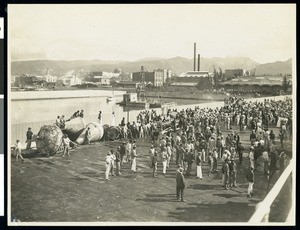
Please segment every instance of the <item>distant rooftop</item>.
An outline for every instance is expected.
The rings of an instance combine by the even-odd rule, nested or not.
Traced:
[[[186,72],[186,74],[207,74],[210,72],[208,71],[190,71]]]
[[[192,86],[190,87],[195,86],[197,85],[197,82],[174,82],[170,85],[173,86]]]

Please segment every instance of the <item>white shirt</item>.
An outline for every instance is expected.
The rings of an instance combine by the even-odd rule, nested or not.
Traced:
[[[262,159],[264,159],[264,161],[268,161],[269,158],[267,150],[266,152],[265,150],[262,154]]]
[[[254,152],[252,151],[250,151],[249,155],[249,159],[252,160],[254,160]]]
[[[22,145],[21,142],[19,142],[16,144],[16,148],[21,150],[22,149]]]
[[[111,156],[110,155],[106,155],[105,160],[106,164],[111,164]]]

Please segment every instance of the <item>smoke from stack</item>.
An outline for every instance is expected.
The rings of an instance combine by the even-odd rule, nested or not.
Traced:
[[[192,70],[196,71],[196,43],[194,43],[194,69]]]

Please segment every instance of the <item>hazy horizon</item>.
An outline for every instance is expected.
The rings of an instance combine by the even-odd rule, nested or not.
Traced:
[[[193,59],[193,42],[197,42],[197,53],[205,58],[222,57],[246,57],[261,64],[278,61],[285,61],[295,56],[296,23],[295,4],[189,4],[156,4],[152,5],[124,4],[102,4],[95,5],[83,4],[79,5],[65,4],[8,4],[8,34],[10,61],[37,60],[62,60],[66,61],[85,60],[124,61],[135,61],[152,58],[167,59],[177,57]]]
[[[74,61],[101,61],[109,63],[112,62],[136,62],[146,60],[146,61],[159,60],[164,60],[176,58],[184,58],[189,60],[193,60],[193,58],[189,58],[178,56],[174,57],[165,58],[153,57],[148,57],[142,58],[135,60],[113,60],[95,59],[76,59],[72,60],[54,59],[29,59],[15,60],[11,60],[11,62],[17,62],[36,61]],[[261,64],[265,64],[270,63],[272,62],[263,63],[260,63],[253,59],[249,57],[233,56],[220,57],[216,56],[217,57],[202,57],[200,58],[209,59],[220,58],[224,59],[229,58],[248,58],[255,62],[256,62],[261,65]],[[292,59],[292,57],[282,60],[274,60],[273,62],[284,62],[290,60],[288,59]]]

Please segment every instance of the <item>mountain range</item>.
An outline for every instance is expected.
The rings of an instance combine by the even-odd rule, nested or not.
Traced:
[[[63,60],[41,60],[19,61],[13,61],[11,64],[11,73],[14,77],[22,74],[41,75],[45,75],[47,72],[53,75],[60,76],[71,72],[83,77],[87,72],[98,71],[103,71],[112,72],[117,68],[121,68],[125,72],[136,72],[140,71],[141,66],[144,66],[146,70],[151,71],[158,68],[171,69],[173,73],[178,74],[184,72],[193,70],[193,59],[189,59],[181,57],[176,57],[165,59],[157,58],[147,58],[135,61],[113,61],[91,60],[61,61]],[[247,70],[255,70],[255,75],[268,74],[291,74],[292,70],[292,58],[284,62],[277,62],[262,64],[256,62],[247,57],[229,57],[223,58],[219,57],[207,58],[200,58],[200,70],[205,70],[213,73],[214,68],[218,71],[220,67],[223,71],[226,69],[234,69],[239,68]]]
[[[292,74],[292,60],[291,58],[286,61],[279,61],[270,63],[262,64],[256,67],[255,72],[256,75],[274,75],[283,74],[281,75],[288,74]]]

